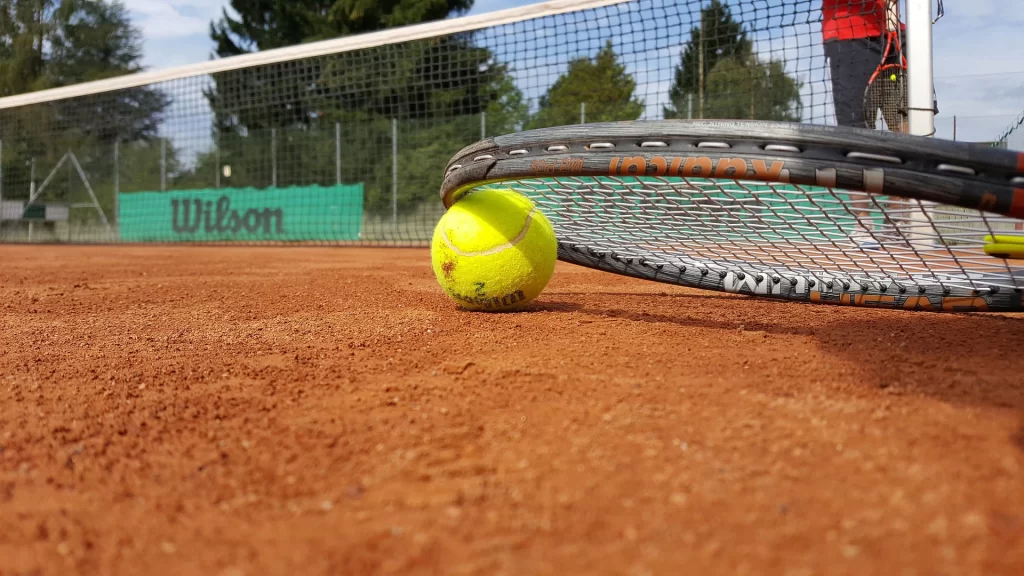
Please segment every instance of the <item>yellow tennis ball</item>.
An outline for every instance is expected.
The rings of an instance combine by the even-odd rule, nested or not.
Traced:
[[[897,77],[898,76],[894,73],[892,73],[889,80],[896,81]]]
[[[520,308],[537,297],[544,289],[552,276],[557,259],[557,240],[551,223],[529,198],[510,190],[480,189],[469,193],[453,204],[438,222],[433,235],[431,252],[433,269],[438,281],[449,297],[466,310],[507,311]]]

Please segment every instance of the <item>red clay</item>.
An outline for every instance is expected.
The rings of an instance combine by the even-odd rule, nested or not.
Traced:
[[[361,574],[388,573],[507,574],[1021,574],[1024,562],[1024,317],[919,313],[794,304],[684,289],[560,265],[547,291],[526,312],[500,315],[460,312],[445,298],[433,277],[427,250],[324,248],[4,247],[0,256],[0,574]]]

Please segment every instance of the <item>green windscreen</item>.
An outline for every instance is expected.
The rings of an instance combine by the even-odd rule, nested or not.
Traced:
[[[234,188],[125,193],[119,194],[120,240],[131,242],[284,241],[360,240],[363,216],[363,185],[303,186],[268,189]]]

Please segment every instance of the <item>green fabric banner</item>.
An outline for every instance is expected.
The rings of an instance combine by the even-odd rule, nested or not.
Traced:
[[[215,189],[125,193],[118,194],[120,239],[125,242],[261,241],[359,240],[363,217],[363,184],[331,186],[313,186],[267,189]]]

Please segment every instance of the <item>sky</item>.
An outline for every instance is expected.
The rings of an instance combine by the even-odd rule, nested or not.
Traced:
[[[957,139],[975,141],[993,140],[1024,111],[1024,43],[1020,42],[1020,31],[1024,25],[1024,12],[1021,8],[1022,0],[944,0],[945,16],[933,28],[935,83],[939,109],[936,119],[937,137],[954,138],[954,116]],[[210,21],[220,17],[222,10],[230,10],[227,0],[123,0],[144,37],[144,64],[147,69],[159,69],[209,60],[213,47],[209,34]],[[529,4],[535,0],[477,0],[469,14],[479,14]],[[1010,142],[1012,147],[1024,150],[1024,126]],[[678,0],[683,3],[697,0]]]

